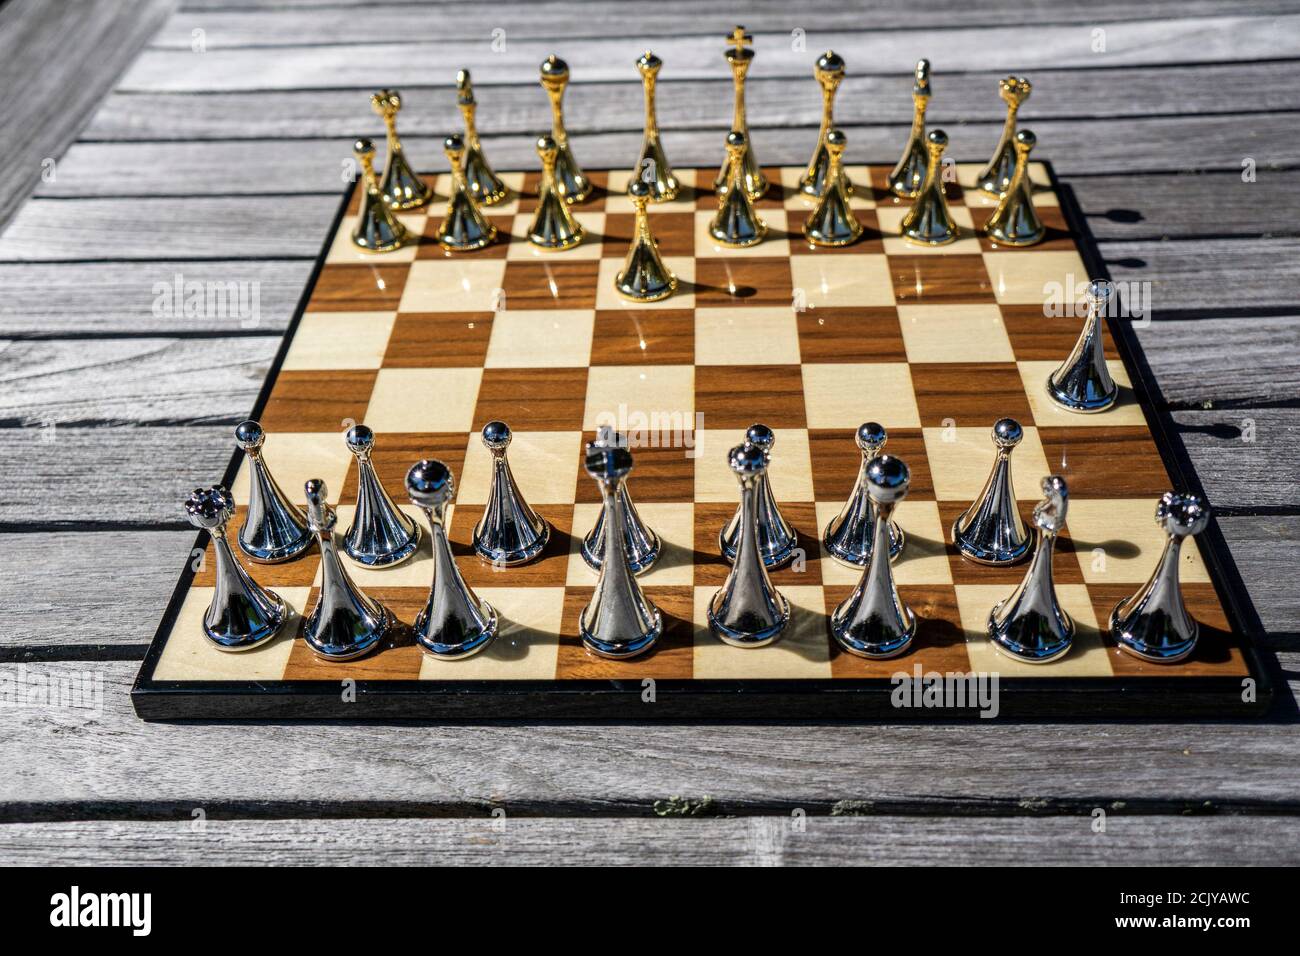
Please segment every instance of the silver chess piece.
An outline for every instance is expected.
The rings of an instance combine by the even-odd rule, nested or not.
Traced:
[[[488,603],[479,599],[464,581],[450,548],[445,523],[446,507],[454,495],[454,479],[446,465],[440,461],[425,459],[417,462],[409,469],[405,482],[411,501],[425,512],[431,530],[433,577],[426,606],[415,616],[414,627],[418,642],[425,652],[438,659],[453,660],[465,658],[483,651],[498,636],[499,616]]]
[[[1187,537],[1201,533],[1209,522],[1210,510],[1198,497],[1167,492],[1161,497],[1155,512],[1155,521],[1165,531],[1167,538],[1162,554],[1150,578],[1134,595],[1116,606],[1110,617],[1110,630],[1121,649],[1143,660],[1159,663],[1175,663],[1188,657],[1194,650],[1198,637],[1199,626],[1186,610],[1179,583],[1179,564],[1182,544]]]
[[[870,495],[867,471],[869,463],[881,454],[887,440],[887,433],[883,426],[874,422],[867,422],[859,426],[855,435],[856,443],[861,452],[861,463],[852,492],[837,516],[828,523],[823,536],[823,544],[827,552],[839,562],[856,567],[865,567],[869,562],[875,538],[876,510]],[[890,560],[896,559],[904,547],[905,535],[896,522],[889,520]]]
[[[797,546],[797,534],[784,518],[771,488],[770,480],[766,468],[756,479],[757,546],[765,566],[770,569],[781,568],[793,559]],[[720,551],[728,561],[735,562],[743,523],[743,500],[719,536]],[[768,426],[757,422],[746,430],[746,443],[760,447],[770,463],[770,454],[775,442],[775,435]]]
[[[1014,492],[1010,461],[1011,453],[1023,438],[1023,429],[1015,419],[1006,418],[995,422],[991,434],[996,448],[994,464],[982,490],[975,500],[956,520],[953,527],[953,543],[964,557],[981,564],[992,565],[1010,565],[1022,560],[1029,552],[1032,542],[1018,510]]]
[[[247,514],[237,537],[240,550],[253,561],[260,563],[277,563],[289,560],[301,554],[311,546],[314,537],[309,528],[305,514],[287,498],[268,469],[261,452],[266,435],[258,422],[248,419],[235,428],[236,440],[247,456],[249,469],[249,494]]]
[[[234,499],[224,486],[214,486],[209,489],[196,489],[185,502],[186,517],[194,527],[208,531],[212,539],[216,561],[214,594],[203,620],[203,632],[217,648],[224,651],[244,651],[260,645],[273,638],[280,630],[288,615],[286,604],[278,594],[257,584],[246,572],[232,551],[227,536],[227,524],[234,511]]]
[[[634,574],[639,574],[649,569],[661,554],[661,542],[656,533],[643,522],[631,498],[626,480],[618,483],[618,491],[624,522],[623,545],[628,564]],[[585,562],[594,570],[599,571],[603,562],[604,550],[604,528],[607,510],[602,507],[593,526],[583,540],[580,551]],[[599,432],[596,441],[591,445],[605,447],[612,446],[627,447],[624,437],[605,426]]]
[[[710,628],[723,642],[733,646],[746,648],[763,646],[775,641],[790,622],[791,612],[789,601],[772,585],[760,548],[758,534],[760,503],[760,481],[768,468],[768,452],[761,446],[750,441],[731,449],[728,458],[729,465],[739,480],[741,500],[737,549],[732,567],[724,584],[712,597],[706,614]]]
[[[1112,406],[1117,399],[1119,390],[1112,378],[1105,360],[1102,317],[1111,309],[1115,289],[1108,281],[1094,279],[1088,286],[1085,296],[1088,306],[1088,314],[1081,333],[1068,357],[1047,379],[1047,392],[1052,401],[1069,411],[1084,413],[1099,413]]]
[[[375,439],[373,431],[365,425],[354,425],[346,434],[346,444],[356,459],[358,471],[358,486],[356,510],[352,523],[344,537],[343,548],[351,559],[362,565],[378,568],[392,566],[407,560],[417,551],[421,531],[414,520],[397,506],[382,485],[375,471],[371,457]]]
[[[877,513],[870,558],[853,592],[832,612],[830,624],[832,634],[839,645],[850,654],[869,659],[888,659],[905,652],[915,638],[916,616],[902,600],[895,585],[888,556],[890,539],[888,529],[894,507],[906,497],[910,481],[910,471],[901,459],[886,454],[871,459],[866,468],[866,488]]]
[[[1068,614],[1060,605],[1054,588],[1052,564],[1056,539],[1065,524],[1068,507],[1068,486],[1061,476],[1043,478],[1042,486],[1045,499],[1035,507],[1033,515],[1038,541],[1034,555],[1024,577],[1009,597],[995,605],[989,614],[988,635],[999,650],[1016,659],[1029,663],[1049,663],[1067,654],[1072,646],[1075,626]]]
[[[625,659],[645,653],[658,641],[663,631],[662,613],[646,598],[637,582],[623,545],[627,532],[622,487],[633,464],[629,449],[616,443],[593,442],[586,445],[584,469],[599,485],[602,497],[603,557],[598,581],[593,596],[580,615],[579,631],[582,642],[591,653],[604,658]]]
[[[533,560],[545,549],[550,537],[550,525],[528,505],[514,480],[507,457],[507,450],[513,435],[505,422],[493,421],[484,426],[480,437],[493,457],[490,491],[484,513],[473,532],[473,547],[482,558],[499,566],[511,567]]]
[[[313,653],[324,661],[346,661],[358,658],[374,650],[393,629],[396,621],[389,609],[364,593],[350,578],[338,554],[334,539],[337,518],[335,510],[327,503],[327,488],[321,479],[310,479],[305,485],[309,526],[318,538],[321,552],[321,574],[320,591],[316,604],[306,616],[303,628],[303,638]]]

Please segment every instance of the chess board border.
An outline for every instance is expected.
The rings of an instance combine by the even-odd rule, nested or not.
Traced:
[[[236,719],[315,720],[450,720],[481,725],[503,720],[619,720],[694,723],[741,721],[837,720],[842,721],[944,721],[979,718],[978,708],[898,708],[890,701],[896,685],[890,678],[746,680],[655,679],[654,703],[644,702],[642,680],[603,679],[503,681],[356,680],[354,701],[344,702],[339,683],[328,681],[155,681],[153,674],[196,572],[188,559],[130,692],[137,715],[147,721]],[[1014,719],[1082,719],[1139,718],[1174,721],[1190,718],[1261,718],[1270,709],[1273,691],[1270,671],[1257,650],[1263,630],[1215,517],[1198,540],[1209,574],[1255,685],[1254,701],[1242,701],[1242,679],[1229,676],[1117,676],[1109,678],[1003,677],[999,680],[999,717]],[[1204,490],[1181,442],[1175,439],[1173,417],[1154,400],[1151,371],[1130,322],[1108,315],[1107,322],[1154,441],[1175,489],[1204,496]],[[353,195],[356,182],[343,197],[250,416],[257,419],[266,406]],[[1071,188],[1059,180],[1051,162],[1042,161],[1089,277],[1111,279]],[[234,482],[243,455],[236,449],[221,481],[228,487]],[[209,541],[207,531],[199,531],[191,553],[203,553]],[[897,670],[911,673],[905,659]]]

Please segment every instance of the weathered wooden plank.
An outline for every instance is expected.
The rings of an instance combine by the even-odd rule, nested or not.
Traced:
[[[0,101],[0,142],[6,143],[5,160],[0,166],[0,226],[4,225],[39,182],[54,171],[52,165],[80,130],[115,79],[168,16],[174,0],[127,0],[114,4],[97,3],[92,0],[72,0],[52,5],[35,0],[12,0],[0,7],[0,86],[6,93]]]
[[[1264,645],[1286,656],[1284,665],[1292,677],[1300,673],[1300,585],[1300,519],[1293,517],[1264,516],[1219,518],[1219,523],[1234,560],[1265,630]]]
[[[134,718],[127,692],[138,667],[132,662],[60,662],[2,666],[17,682],[35,680],[58,686],[83,678],[103,687],[84,707],[36,705],[9,708],[0,731],[7,772],[0,776],[0,799],[19,820],[66,813],[69,802],[133,817],[151,806],[173,818],[289,802],[316,809],[358,799],[398,817],[404,809],[460,816],[503,805],[508,815],[650,813],[656,800],[711,797],[723,812],[742,814],[761,807],[822,813],[841,800],[871,801],[879,812],[948,812],[956,804],[968,812],[1070,806],[1082,810],[1119,801],[1159,801],[1173,809],[1247,803],[1295,806],[1300,725],[1279,723],[1116,724],[1091,732],[1071,724],[981,722],[977,725],[792,726],[516,725],[505,726],[265,724],[147,724]]]
[[[1104,832],[1096,832],[1090,813],[1067,817],[978,819],[892,816],[850,817],[753,816],[723,819],[557,819],[529,818],[286,820],[178,819],[172,822],[88,821],[0,825],[0,857],[16,865],[85,864],[106,866],[199,864],[247,866],[321,864],[336,866],[411,865],[567,865],[661,866],[774,865],[930,865],[939,859],[950,865],[1226,865],[1294,864],[1300,860],[1300,818],[1254,816],[1176,817],[1107,813]]]
[[[999,69],[1030,71],[1039,66],[1088,68],[1104,64],[1109,66],[1201,62],[1295,56],[1298,15],[1289,13],[1271,17],[1218,16],[1114,23],[1105,25],[1105,51],[1096,51],[1093,28],[1085,25],[1022,25],[1015,19],[990,26],[906,29],[812,34],[813,47],[832,42],[849,63],[871,64],[874,72],[907,76],[922,52],[943,70]],[[390,85],[429,81],[429,63],[456,64],[495,82],[535,82],[537,65],[556,49],[556,39],[508,35],[505,51],[495,52],[490,41],[501,15],[496,10],[479,12],[483,26],[480,39],[440,39],[407,43],[349,43],[338,46],[279,47],[272,57],[259,49],[145,50],[122,79],[119,89],[160,91],[276,89],[365,86],[382,74]],[[620,30],[618,35],[562,42],[565,58],[584,81],[623,79],[646,40]],[[716,77],[721,69],[719,34],[673,34],[656,38],[659,56],[676,65],[675,74],[682,78]],[[755,75],[807,77],[810,48],[795,50],[788,29],[758,37]]]
[[[1178,321],[1157,318],[1167,307],[1163,295],[1152,305],[1154,318],[1149,325],[1135,330],[1162,397],[1174,406],[1211,404],[1247,407],[1293,402],[1300,393],[1300,365],[1294,358],[1300,343],[1300,316],[1213,318]]]
[[[1106,242],[1100,248],[1113,279],[1128,282],[1148,282],[1152,284],[1148,301],[1153,303],[1152,315],[1157,319],[1164,311],[1183,310],[1210,315],[1238,310],[1279,309],[1293,310],[1300,299],[1300,238],[1244,240],[1209,240],[1162,242]],[[1276,343],[1279,350],[1294,349],[1294,338]],[[1225,352],[1233,344],[1224,342]]]

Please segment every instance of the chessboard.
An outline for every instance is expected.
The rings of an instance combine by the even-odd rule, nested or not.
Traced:
[[[379,652],[347,664],[317,661],[298,633],[318,590],[319,550],[282,565],[246,565],[259,583],[275,589],[298,615],[273,642],[241,654],[220,653],[200,627],[214,587],[212,546],[201,532],[132,690],[137,713],[146,718],[612,719],[616,720],[949,719],[976,715],[977,709],[896,707],[899,676],[997,675],[1000,717],[1247,716],[1265,708],[1270,688],[1245,626],[1239,582],[1216,524],[1184,547],[1181,580],[1186,603],[1202,632],[1194,656],[1176,665],[1148,664],[1121,653],[1104,629],[1112,608],[1149,577],[1165,539],[1152,514],[1162,492],[1201,490],[1147,387],[1148,373],[1128,322],[1110,318],[1104,345],[1121,400],[1103,415],[1071,415],[1048,402],[1043,384],[1079,336],[1085,282],[1106,275],[1071,197],[1044,162],[1032,164],[1034,200],[1049,236],[1031,249],[997,248],[978,232],[994,203],[973,187],[978,165],[960,163],[945,190],[962,238],[944,247],[920,249],[897,237],[906,206],[886,189],[887,166],[846,166],[864,236],[847,248],[812,247],[799,231],[810,204],[795,187],[803,168],[766,169],[773,188],[757,205],[771,232],[759,246],[723,250],[708,237],[715,169],[677,170],[684,187],[677,200],[649,207],[654,236],[681,285],[672,298],[644,305],[622,300],[613,287],[636,221],[624,173],[591,171],[595,194],[575,209],[587,239],[567,253],[538,251],[525,239],[536,202],[537,173],[503,174],[513,198],[484,211],[500,232],[498,243],[474,253],[448,253],[434,239],[450,184],[446,175],[428,177],[438,198],[400,220],[422,240],[388,255],[364,254],[349,242],[360,197],[346,197],[253,415],[267,431],[264,458],[286,492],[301,505],[305,480],[324,478],[344,529],[357,499],[357,468],[342,433],[363,422],[377,434],[373,460],[386,489],[423,525],[423,513],[406,503],[403,476],[417,458],[441,458],[458,483],[449,536],[466,582],[502,616],[502,634],[484,654],[454,662],[424,655],[409,626],[426,599],[431,577],[428,534],[414,560],[380,571],[346,562],[355,582],[394,611],[403,625]],[[951,545],[951,524],[980,491],[993,459],[990,425],[1007,415],[1024,424],[1024,440],[1012,458],[1016,498],[1027,516],[1047,474],[1066,476],[1072,501],[1053,566],[1058,597],[1079,628],[1071,653],[1049,665],[1022,664],[996,652],[984,632],[990,607],[1009,594],[1025,570],[969,564]],[[872,661],[842,653],[827,631],[828,613],[850,593],[860,574],[822,554],[820,533],[850,493],[861,460],[853,432],[866,419],[889,429],[888,451],[910,465],[911,491],[894,515],[908,537],[893,570],[900,594],[920,620],[913,648],[897,659]],[[599,488],[580,468],[583,449],[603,422],[628,435],[636,462],[628,486],[642,517],[664,541],[664,555],[638,581],[665,618],[664,636],[649,655],[626,661],[597,659],[582,648],[577,621],[597,582],[577,550],[599,512]],[[725,456],[755,421],[776,431],[769,481],[804,551],[771,579],[795,608],[786,634],[767,648],[743,649],[722,644],[705,625],[706,602],[727,576],[717,534],[736,508],[738,488]],[[490,485],[490,459],[478,431],[493,418],[511,426],[510,465],[525,497],[555,531],[539,560],[508,570],[479,561],[470,542]],[[224,478],[240,506],[248,499],[247,463],[237,451]],[[221,476],[194,475],[196,487]]]

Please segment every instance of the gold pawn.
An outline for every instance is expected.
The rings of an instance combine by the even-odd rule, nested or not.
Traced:
[[[592,184],[579,166],[570,149],[563,119],[562,101],[569,79],[569,69],[564,61],[552,55],[540,65],[541,82],[549,97],[552,109],[552,129],[551,138],[556,145],[555,182],[557,192],[567,204],[584,202],[592,192]]]
[[[751,198],[744,186],[744,157],[747,147],[747,141],[744,133],[734,130],[727,135],[726,146],[728,157],[726,165],[729,181],[727,190],[719,195],[719,208],[709,226],[709,235],[721,245],[736,248],[752,246],[762,241],[767,232],[767,224],[757,215]]]
[[[915,198],[920,190],[927,164],[927,155],[925,125],[925,115],[931,93],[929,78],[930,65],[928,60],[920,59],[916,67],[913,91],[914,114],[909,137],[901,158],[888,177],[889,187],[894,194],[903,198]]]
[[[814,67],[814,75],[821,87],[823,102],[822,118],[817,144],[807,168],[799,183],[799,190],[807,195],[817,197],[822,195],[826,184],[830,161],[827,139],[829,132],[834,129],[833,110],[834,98],[845,73],[844,59],[829,49],[817,61]],[[843,181],[846,192],[851,194],[853,187],[845,173]]]
[[[1013,142],[1015,160],[1009,183],[985,226],[985,232],[989,239],[999,245],[1022,247],[1037,244],[1045,238],[1046,230],[1034,208],[1028,172],[1029,166],[1029,154],[1036,144],[1036,137],[1030,129],[1018,131]]]
[[[460,70],[457,75],[458,105],[463,117],[465,130],[464,137],[465,149],[464,168],[465,178],[472,195],[481,206],[494,206],[504,200],[508,192],[507,188],[492,169],[483,152],[476,127],[476,102],[471,83],[471,76],[469,70]]]
[[[576,220],[557,187],[557,160],[559,153],[558,146],[551,136],[542,136],[537,142],[537,150],[542,162],[542,169],[537,208],[528,238],[536,247],[556,251],[569,249],[578,245],[584,237],[583,227]]]
[[[840,130],[832,128],[826,138],[828,166],[824,179],[824,190],[803,225],[803,232],[811,243],[821,246],[837,247],[851,244],[860,237],[863,228],[849,206],[847,183],[843,170],[843,157],[846,147],[846,138]]]
[[[457,134],[449,137],[443,142],[450,168],[451,188],[445,217],[437,230],[436,238],[443,247],[455,251],[471,251],[483,248],[495,240],[497,233],[495,225],[485,219],[476,202],[468,184],[462,165],[462,157],[466,151],[464,140]]]
[[[671,201],[677,197],[680,185],[669,164],[661,143],[657,120],[655,97],[657,75],[662,65],[662,60],[648,50],[635,62],[643,80],[645,107],[645,129],[643,143],[633,174],[635,178],[639,178],[649,186],[649,199],[653,202]],[[645,175],[648,168],[650,174],[649,178]]]
[[[1016,163],[1015,135],[1018,109],[1029,97],[1033,87],[1028,80],[1018,76],[1009,76],[999,81],[999,94],[1007,104],[1007,113],[1001,137],[988,164],[978,177],[977,182],[981,190],[995,197],[1007,192]]]
[[[354,153],[361,167],[365,192],[362,196],[357,222],[351,234],[351,240],[356,247],[371,253],[383,253],[395,250],[406,244],[411,238],[409,233],[393,211],[380,188],[373,164],[375,149],[373,142],[368,139],[359,139],[354,144]]]
[[[765,194],[769,185],[756,159],[751,143],[746,114],[745,97],[745,83],[746,75],[754,56],[752,36],[744,31],[744,26],[737,26],[726,40],[733,45],[724,52],[733,74],[734,94],[734,108],[732,130],[742,134],[747,148],[741,159],[743,166],[742,180],[750,199],[757,200]],[[730,177],[728,171],[729,159],[722,167],[714,183],[715,191],[720,197],[729,187]]]
[[[650,231],[647,207],[652,190],[644,180],[633,180],[627,192],[636,209],[635,233],[621,270],[615,277],[615,289],[623,296],[634,301],[651,302],[661,300],[673,294],[677,287],[678,280],[661,258],[655,241]]]
[[[399,210],[418,208],[433,198],[434,192],[414,171],[405,157],[395,124],[396,113],[401,109],[401,96],[396,90],[381,90],[372,95],[371,102],[373,110],[383,118],[386,128],[388,157],[380,188],[390,205]]]
[[[948,138],[944,131],[936,129],[927,135],[926,142],[928,160],[923,181],[913,204],[901,222],[900,231],[904,239],[917,245],[934,246],[946,244],[958,239],[958,231],[947,206],[942,179],[942,155],[948,144]]]

